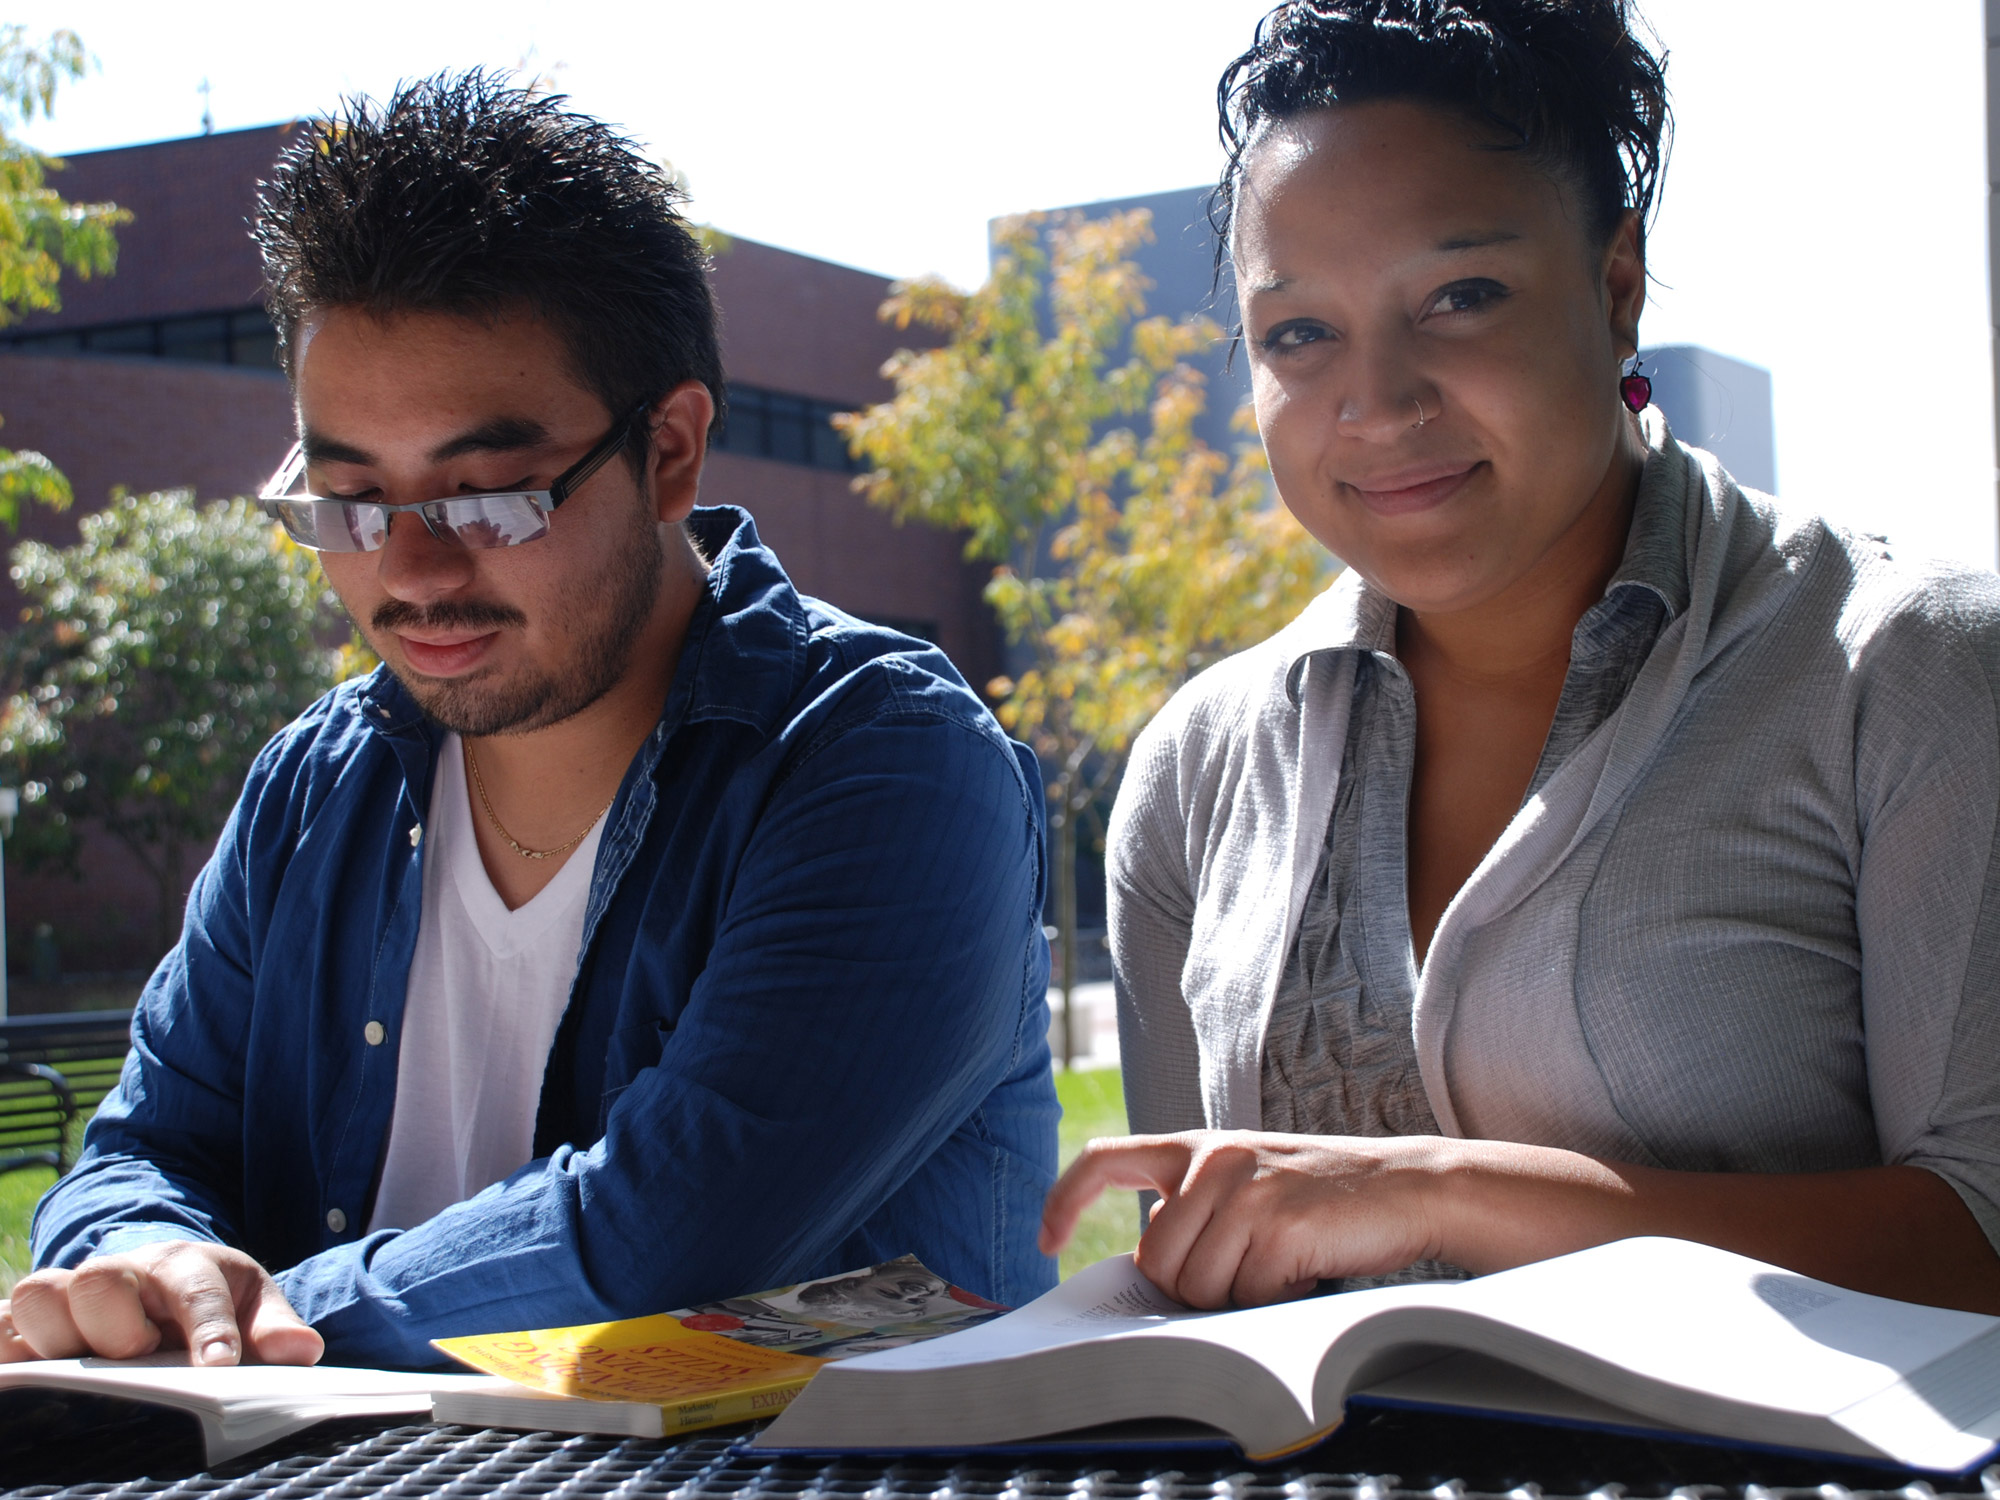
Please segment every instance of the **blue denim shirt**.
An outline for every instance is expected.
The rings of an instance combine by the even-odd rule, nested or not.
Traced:
[[[940,651],[799,596],[742,511],[714,507],[689,523],[713,566],[658,725],[628,769],[599,845],[576,980],[544,1076],[533,1161],[478,1195],[409,1230],[363,1234],[391,1122],[405,993],[419,926],[423,826],[440,732],[385,670],[333,691],[265,747],[191,897],[182,938],[142,994],[123,1078],[91,1124],[80,1165],[43,1198],[33,1222],[36,1265],[64,1266],[166,1237],[224,1240],[258,1257],[341,1362],[435,1364],[429,1338],[636,1316],[914,1253],[957,1284],[1011,1305],[1053,1286],[1055,1266],[1034,1247],[1042,1199],[1054,1177],[1057,1115],[1047,1043],[1041,788],[1032,757],[1006,738]]]

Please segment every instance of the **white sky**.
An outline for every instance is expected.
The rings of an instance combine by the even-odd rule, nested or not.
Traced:
[[[31,137],[58,153],[126,144],[198,131],[206,76],[217,130],[269,123],[325,109],[343,91],[383,92],[398,79],[477,62],[551,69],[580,108],[621,124],[689,175],[696,216],[730,232],[896,276],[936,270],[965,285],[983,276],[986,220],[1011,210],[1151,192],[1208,180],[1218,164],[1211,103],[1219,68],[1245,44],[1266,0],[771,0],[549,5],[548,0],[344,0],[340,5],[136,5],[129,0],[16,0],[8,15],[35,30],[74,26],[102,64]],[[1773,371],[1780,492],[1909,546],[1992,567],[1996,553],[1993,413],[1986,260],[1983,26],[1979,0],[1908,0],[1892,14],[1872,0],[1644,0],[1666,47],[1680,130],[1650,257],[1659,285],[1643,331],[1647,343],[1698,342]]]

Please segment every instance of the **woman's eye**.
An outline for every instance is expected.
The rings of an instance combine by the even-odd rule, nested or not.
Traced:
[[[1333,333],[1324,325],[1308,320],[1290,320],[1276,325],[1265,334],[1260,342],[1265,351],[1274,352],[1299,348],[1330,338]]]
[[[1435,313],[1460,314],[1478,311],[1496,304],[1509,294],[1507,288],[1496,282],[1488,280],[1469,280],[1448,285],[1434,294],[1428,311]]]

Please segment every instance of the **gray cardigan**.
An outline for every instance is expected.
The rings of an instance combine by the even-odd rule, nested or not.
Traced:
[[[1531,797],[1444,913],[1422,972],[1411,1017],[1423,1086],[1445,1134],[1543,1144],[1681,1170],[1802,1171],[1912,1162],[1948,1179],[2000,1246],[2000,581],[1992,575],[1896,559],[1880,539],[1853,536],[1738,487],[1709,455],[1680,447],[1650,410],[1640,507],[1670,507],[1685,545],[1675,611],[1621,706]],[[1135,1131],[1260,1127],[1260,1059],[1272,1000],[1333,808],[1368,586],[1350,570],[1277,636],[1206,671],[1175,696],[1137,743],[1111,825],[1108,892],[1128,1109]],[[1362,878],[1402,880],[1401,853]]]

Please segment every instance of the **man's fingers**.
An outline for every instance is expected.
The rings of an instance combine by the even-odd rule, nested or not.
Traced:
[[[313,1365],[324,1351],[323,1339],[296,1315],[273,1280],[254,1260],[238,1251],[210,1243],[175,1242],[86,1262],[75,1270],[46,1270],[22,1279],[9,1301],[0,1301],[0,1362],[90,1354],[124,1359],[149,1353],[164,1343],[185,1343],[197,1364],[235,1365],[249,1353],[269,1363]]]
[[[1053,1187],[1045,1203],[1040,1243],[1043,1254],[1055,1254],[1068,1242],[1083,1211],[1107,1188],[1149,1189],[1169,1195],[1179,1186],[1191,1153],[1186,1143],[1174,1137],[1137,1136],[1091,1141]]]
[[[35,1358],[73,1358],[91,1351],[69,1314],[69,1287],[75,1273],[65,1270],[45,1270],[31,1274],[17,1283],[9,1302],[10,1316],[15,1336],[26,1343]]]
[[[239,1298],[239,1310],[251,1350],[257,1359],[266,1364],[312,1365],[317,1363],[324,1351],[324,1340],[317,1332],[299,1318],[278,1286],[261,1268],[253,1268],[258,1279],[254,1295],[247,1308]]]
[[[70,1282],[68,1301],[71,1320],[90,1352],[113,1359],[133,1358],[153,1352],[161,1344],[161,1330],[147,1313],[144,1303],[146,1277],[143,1271],[121,1257],[86,1262],[75,1271]]]
[[[152,1266],[152,1311],[155,1320],[178,1328],[197,1365],[226,1365],[240,1362],[244,1344],[236,1315],[236,1302],[228,1281],[209,1248],[190,1245]]]
[[[0,1364],[39,1359],[38,1354],[17,1331],[13,1322],[10,1303],[6,1300],[0,1300]]]

